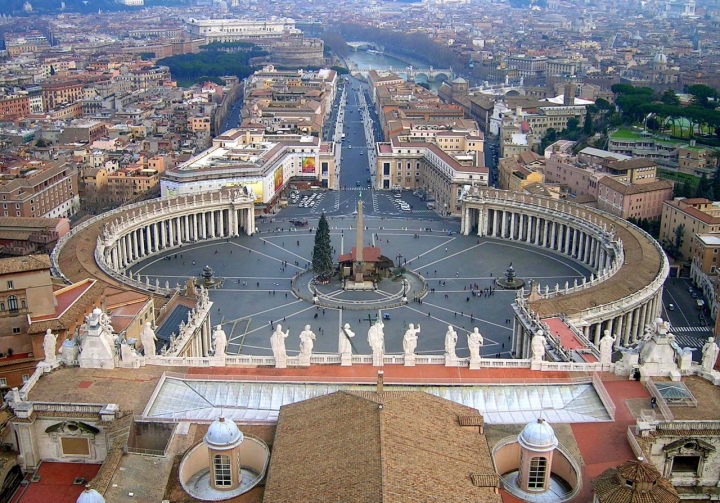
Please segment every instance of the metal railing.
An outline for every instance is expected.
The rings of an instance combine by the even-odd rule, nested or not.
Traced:
[[[609,414],[612,420],[614,421],[616,411],[616,407],[612,399],[599,376],[597,372],[593,372],[592,376],[592,380],[595,390]]]
[[[628,426],[627,431],[627,436],[628,442],[636,458],[641,457],[647,458],[634,433],[632,426]]]
[[[670,421],[674,421],[674,416],[669,407],[666,401],[659,391],[652,379],[648,378],[642,382],[650,394],[656,399],[656,403],[663,416],[665,420]]]

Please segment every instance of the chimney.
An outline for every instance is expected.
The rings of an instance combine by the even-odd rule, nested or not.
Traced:
[[[378,371],[377,382],[377,393],[379,394],[383,393],[384,373],[384,371]]]

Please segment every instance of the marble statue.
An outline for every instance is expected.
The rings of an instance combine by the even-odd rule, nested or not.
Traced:
[[[51,364],[57,362],[57,336],[52,333],[51,329],[47,329],[43,342],[43,348],[45,355],[44,362]]]
[[[143,352],[145,356],[156,355],[157,353],[156,344],[157,338],[154,331],[151,326],[151,322],[146,322],[145,326],[140,334],[140,340],[143,348]]]
[[[456,359],[456,347],[458,336],[452,325],[449,325],[445,337],[445,355]]]
[[[532,338],[531,342],[532,356],[532,361],[537,362],[543,361],[545,355],[545,351],[546,339],[542,330],[539,330],[536,335]]]
[[[715,364],[717,360],[720,349],[715,341],[715,337],[710,337],[707,342],[702,349],[702,369],[709,372],[713,371]]]
[[[346,322],[339,335],[339,347],[338,352],[343,356],[348,356],[352,354],[352,347],[350,339],[354,337],[355,333],[351,331],[349,323]]]
[[[479,353],[480,347],[484,345],[484,340],[482,336],[477,327],[475,327],[472,333],[468,333],[468,346],[470,353],[470,357],[471,361],[475,361],[481,358]]]
[[[403,349],[406,356],[414,356],[417,345],[418,337],[417,335],[420,331],[420,324],[416,329],[411,322],[404,335],[403,342]]]
[[[314,341],[316,337],[312,330],[310,325],[306,325],[304,330],[300,334],[300,355],[306,357],[311,357]]]
[[[213,344],[215,357],[226,357],[227,337],[221,325],[218,324],[215,329],[212,335]]]
[[[289,334],[289,330],[285,332],[282,332],[282,326],[278,324],[270,339],[272,352],[276,360],[281,358],[283,359],[287,357],[285,344],[285,340]]]
[[[601,363],[612,363],[612,355],[613,347],[615,340],[611,335],[609,330],[605,330],[604,335],[599,342],[600,360]]]
[[[384,353],[384,334],[383,330],[384,326],[383,322],[378,318],[373,326],[369,329],[368,334],[368,342],[374,354],[375,353]]]

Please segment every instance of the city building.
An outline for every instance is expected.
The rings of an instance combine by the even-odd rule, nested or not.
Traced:
[[[544,180],[543,170],[545,163],[545,159],[534,152],[527,151],[521,153],[515,157],[508,157],[500,159],[498,166],[498,182],[501,189],[522,192],[529,185],[537,183],[543,184]]]
[[[710,235],[720,233],[720,204],[704,198],[676,198],[663,203],[663,207],[659,241],[665,243],[675,243],[678,232],[680,232],[682,241],[678,250],[678,255],[685,261],[691,261],[698,250],[695,239],[695,235]],[[676,230],[682,225],[681,231]]]
[[[659,180],[643,183],[631,183],[615,177],[607,176],[600,179],[598,183],[597,202],[597,208],[627,219],[629,218],[654,220],[660,218],[664,201],[672,200],[673,192],[673,182],[666,180]]]
[[[26,255],[40,253],[49,253],[56,242],[70,230],[70,224],[68,218],[8,217],[0,217],[0,253],[5,256],[18,255]]]
[[[3,178],[0,182],[0,200],[2,216],[23,217],[67,218],[76,213],[79,204],[78,187],[78,171],[72,164],[57,162],[25,161],[21,159],[12,159],[3,165],[0,174]]]
[[[426,137],[421,141],[402,136],[394,136],[389,142],[376,144],[377,165],[376,170],[375,187],[381,189],[402,188],[408,190],[421,190],[436,201],[435,206],[445,214],[459,214],[462,194],[472,185],[488,186],[489,169],[484,166],[483,138],[470,136],[460,132],[443,132],[431,137]]]
[[[334,144],[322,142],[317,136],[295,135],[266,135],[262,127],[250,125],[227,131],[214,139],[212,147],[187,161],[165,171],[161,178],[161,197],[172,197],[195,194],[238,186],[252,187],[256,203],[269,207],[275,204],[292,179],[314,182],[325,187],[335,188],[335,159]]]

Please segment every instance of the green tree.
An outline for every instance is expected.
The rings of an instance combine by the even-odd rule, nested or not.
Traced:
[[[665,105],[672,106],[680,106],[680,99],[672,89],[669,88],[664,91],[660,97],[660,101]]]
[[[51,65],[50,68],[50,75],[52,76],[56,75],[56,72],[53,65]]]
[[[593,119],[589,109],[588,111],[587,109],[586,113],[583,126],[583,133],[588,136],[592,134],[593,130]]]
[[[680,250],[684,241],[685,224],[680,224],[675,230],[674,236],[674,240],[672,244],[670,252],[671,256],[677,260],[683,259]]]
[[[711,159],[713,159],[715,164],[715,170],[713,176],[712,183],[713,193],[716,197],[720,197],[720,149],[715,149],[710,155]]]
[[[574,131],[578,128],[579,124],[579,120],[575,117],[571,117],[567,122],[567,130],[570,131]]]
[[[718,94],[715,89],[705,85],[698,84],[698,85],[687,86],[687,92],[692,95],[692,103],[704,108],[715,109],[716,103],[709,103],[709,98],[717,98]]]
[[[712,201],[713,197],[713,184],[711,180],[703,173],[697,188],[696,191],[695,197],[700,198],[706,198]]]
[[[322,213],[315,236],[312,259],[312,266],[316,278],[322,281],[326,281],[330,279],[333,273],[333,263],[330,238],[329,227],[327,220],[324,213]]]

